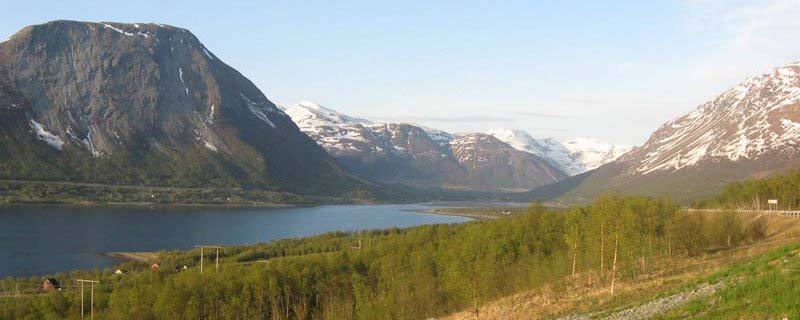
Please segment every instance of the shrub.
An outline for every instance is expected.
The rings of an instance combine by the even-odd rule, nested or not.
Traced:
[[[738,214],[734,212],[724,212],[714,214],[711,219],[711,222],[707,224],[708,229],[707,233],[710,246],[719,248],[720,247],[731,247],[737,245],[744,237],[744,229],[740,218]]]
[[[767,222],[765,218],[761,217],[750,223],[747,229],[747,237],[751,240],[749,241],[755,242],[766,238],[767,234]]]

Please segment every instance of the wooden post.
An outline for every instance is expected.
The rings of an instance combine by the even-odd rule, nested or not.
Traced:
[[[224,248],[223,246],[203,245],[196,245],[195,248],[200,248],[201,253],[200,262],[200,272],[201,276],[203,274],[204,256],[204,249],[207,248],[212,249],[216,249],[216,254],[215,265],[216,271],[218,271],[219,265],[219,250]]]
[[[90,310],[91,314],[90,318],[93,319],[94,312],[93,311],[93,306],[94,294],[93,296],[94,288],[94,282],[92,282],[91,285],[90,306]]]
[[[90,280],[79,279],[75,280],[80,283],[81,287],[81,317],[83,320],[85,314],[84,309],[84,283],[90,283],[90,291],[91,289],[90,298],[90,314],[92,320],[93,318],[94,313],[93,310],[93,303],[94,297],[93,293],[94,289],[94,284],[99,283],[99,281],[94,280]]]
[[[80,282],[81,288],[81,319],[85,318],[84,317],[84,283],[82,282]]]

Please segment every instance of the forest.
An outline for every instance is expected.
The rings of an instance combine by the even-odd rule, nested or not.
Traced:
[[[81,183],[37,181],[16,181],[0,180],[0,204],[12,205],[41,203],[78,205],[97,204],[173,205],[189,204],[198,205],[243,205],[264,206],[286,204],[296,204],[303,205],[316,204],[325,202],[330,203],[342,202],[341,199],[330,197],[303,196],[286,192],[267,190],[232,188],[191,188],[167,187],[122,186]]]
[[[707,201],[696,202],[694,206],[703,207],[717,208],[721,207],[735,209],[763,210],[768,208],[768,200],[773,199],[778,201],[777,209],[784,210],[796,210],[800,209],[800,171],[796,170],[783,175],[776,175],[765,178],[748,180],[728,184],[719,195]]]
[[[735,213],[694,214],[682,212],[671,200],[607,195],[598,198],[590,205],[569,210],[550,210],[538,204],[531,205],[524,213],[501,219],[473,221],[468,223],[350,233],[337,232],[301,239],[290,239],[255,245],[222,249],[219,269],[214,268],[213,257],[206,252],[204,274],[199,271],[200,251],[166,252],[159,254],[160,268],[153,272],[145,263],[128,263],[120,267],[126,272],[120,276],[109,270],[77,271],[53,276],[65,286],[60,290],[40,293],[43,277],[0,280],[0,319],[56,319],[80,317],[80,291],[75,282],[78,278],[99,280],[94,295],[94,311],[101,319],[424,319],[467,309],[478,311],[484,303],[519,291],[547,286],[562,291],[571,281],[587,281],[613,290],[619,281],[630,281],[657,265],[757,241],[765,236],[766,225],[758,220],[747,224]]]

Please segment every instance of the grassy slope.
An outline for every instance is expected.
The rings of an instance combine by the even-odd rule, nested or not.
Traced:
[[[724,271],[709,277],[708,281],[724,281],[729,284],[712,296],[691,301],[685,306],[673,311],[662,317],[664,319],[683,319],[687,318],[708,319],[786,319],[795,319],[800,318],[800,255],[800,243],[795,243],[769,252],[755,259],[732,266]]]
[[[481,311],[480,319],[487,320],[495,319],[514,320],[543,318],[547,319],[570,315],[584,315],[593,318],[603,318],[621,310],[633,308],[654,300],[690,290],[702,283],[712,283],[729,279],[737,279],[737,286],[728,286],[708,301],[694,301],[664,317],[671,319],[697,318],[719,319],[740,318],[745,319],[784,318],[770,315],[785,315],[792,319],[796,318],[800,308],[800,289],[788,289],[800,282],[800,259],[794,257],[800,249],[800,219],[769,217],[769,237],[764,241],[697,258],[680,260],[675,263],[666,262],[635,281],[625,281],[617,284],[617,293],[611,296],[608,284],[598,284],[593,278],[597,276],[584,274],[565,288],[548,288],[523,292],[497,300],[486,305]],[[473,312],[463,311],[441,319],[446,320],[476,319]],[[788,262],[778,265],[780,258],[786,256]],[[706,306],[710,301],[717,301],[716,305]]]

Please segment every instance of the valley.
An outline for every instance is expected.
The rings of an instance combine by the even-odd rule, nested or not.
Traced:
[[[412,228],[329,233],[300,239],[288,239],[244,246],[227,247],[220,250],[220,265],[200,273],[201,258],[198,250],[160,252],[148,262],[127,262],[117,266],[124,274],[114,274],[113,269],[75,271],[51,275],[66,284],[78,277],[100,279],[103,288],[96,295],[95,310],[105,318],[156,317],[155,310],[200,317],[217,315],[226,319],[241,316],[352,318],[380,316],[401,319],[436,318],[451,319],[520,319],[574,315],[596,317],[631,310],[654,299],[690,291],[699,285],[736,282],[741,268],[764,256],[782,256],[794,250],[800,219],[760,214],[738,214],[732,211],[692,213],[683,211],[669,200],[605,196],[587,206],[555,211],[535,205],[497,219],[478,220],[466,223],[429,225]],[[8,295],[0,299],[0,315],[7,317],[24,314],[75,316],[79,297],[74,286],[68,285],[61,290],[42,294],[37,287],[40,277],[2,279],[0,286]],[[654,313],[679,315],[695,301],[729,289],[715,284],[715,289]],[[129,303],[148,291],[156,308],[129,308]],[[223,296],[244,291],[243,300],[208,300],[209,296]],[[176,303],[172,296],[184,296],[191,304]],[[763,315],[757,308],[742,314]],[[46,308],[36,307],[57,301],[63,302]],[[491,212],[499,209],[485,208],[473,212]],[[25,288],[25,294],[15,293],[14,288]],[[171,294],[160,296],[154,293],[165,290]],[[158,262],[159,268],[151,269],[152,262]]]
[[[794,319],[800,312],[800,62],[784,63],[798,55],[788,40],[796,23],[779,28],[781,11],[794,22],[793,4],[781,2],[723,9],[731,4],[637,2],[576,4],[495,3],[481,7],[468,3],[349,3],[323,4],[259,2],[191,5],[147,1],[103,6],[80,3],[42,5],[42,10],[24,10],[10,3],[6,40],[0,42],[0,319],[203,319],[321,320],[420,319]],[[121,18],[118,23],[55,19],[48,12],[73,12],[64,16]],[[171,24],[131,22],[142,17]]]

